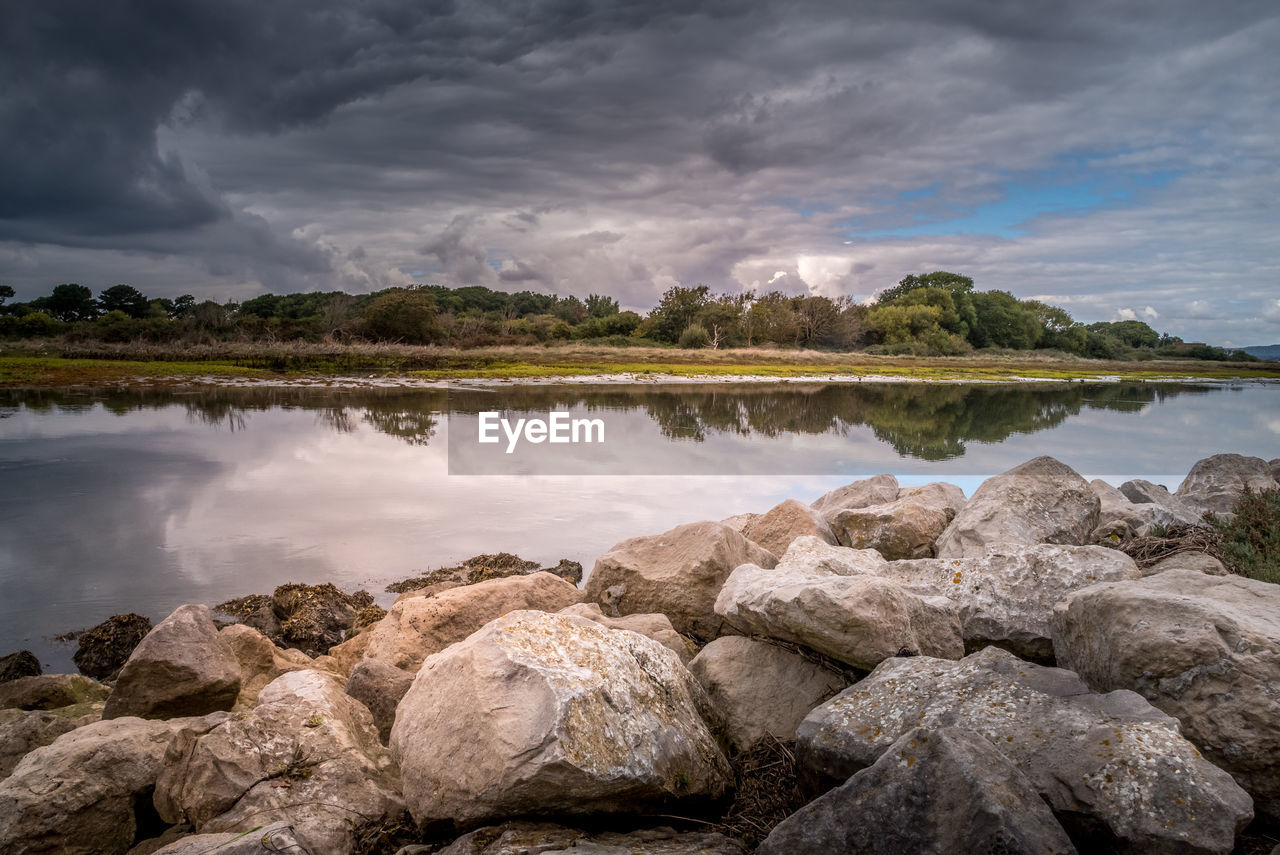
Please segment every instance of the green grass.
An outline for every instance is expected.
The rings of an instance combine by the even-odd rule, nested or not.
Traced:
[[[1212,523],[1221,535],[1220,547],[1228,563],[1235,572],[1253,579],[1280,584],[1280,490],[1257,493],[1246,492],[1233,508],[1234,516],[1230,521],[1215,518]]]

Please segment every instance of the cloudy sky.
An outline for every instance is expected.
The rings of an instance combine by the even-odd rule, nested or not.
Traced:
[[[310,289],[365,291],[415,281],[576,294],[611,292],[627,307],[647,309],[671,283],[868,297],[910,273],[944,269],[970,274],[978,285],[1061,304],[1083,321],[1136,317],[1189,340],[1246,345],[1280,341],[1280,8],[1271,0],[1035,3],[1018,0],[751,3],[728,0],[453,2],[446,0],[161,0],[68,2],[9,4],[0,34],[0,278],[30,299],[67,280],[99,288],[125,281],[156,297],[190,292],[219,300]]]

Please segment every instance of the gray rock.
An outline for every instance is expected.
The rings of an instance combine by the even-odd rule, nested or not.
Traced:
[[[1182,731],[1213,763],[1231,773],[1252,796],[1259,812],[1280,820],[1280,586],[1235,576],[1210,576],[1194,570],[1169,570],[1138,581],[1098,585],[1075,593],[1060,603],[1054,618],[1054,646],[1061,664],[1075,671],[1095,690],[1131,689],[1182,723]]]
[[[230,716],[208,732],[179,731],[165,753],[155,786],[154,807],[167,823],[189,822],[199,834],[245,830],[277,821],[288,821],[302,841],[315,852],[345,855],[355,848],[353,825],[395,817],[404,809],[396,790],[392,761],[379,742],[369,710],[346,694],[338,677],[310,669],[285,673],[263,689],[252,712]]]
[[[740,534],[744,533],[746,527],[761,516],[761,514],[755,513],[742,513],[720,520],[720,524],[732,529]]]
[[[1143,576],[1148,576],[1172,570],[1192,570],[1214,576],[1227,576],[1229,572],[1223,563],[1213,556],[1206,553],[1194,552],[1183,552],[1171,555],[1142,570]]]
[[[1192,504],[1173,494],[1166,487],[1146,480],[1137,479],[1122,483],[1118,491],[1132,503],[1138,506],[1151,505],[1155,507],[1156,522],[1163,525],[1204,525],[1201,511]]]
[[[857,549],[829,544],[815,537],[802,537],[796,539],[778,563],[777,568],[780,572],[799,571],[851,576],[877,573],[887,562],[879,552],[873,549]]]
[[[1050,623],[1056,603],[1071,592],[1102,582],[1138,579],[1141,573],[1133,560],[1120,551],[1096,546],[1064,546],[1038,544],[1020,547],[995,547],[980,557],[889,562],[874,570],[875,574],[890,579],[916,594],[947,596],[957,604],[966,649],[971,652],[995,644],[1025,658],[1048,662],[1054,656]]]
[[[243,709],[250,709],[256,704],[259,691],[281,674],[293,670],[313,667],[315,662],[299,649],[281,649],[259,631],[245,624],[236,623],[222,628],[218,635],[232,651],[241,668],[241,684],[236,706]]]
[[[667,615],[676,630],[702,640],[708,640],[720,634],[721,622],[713,608],[717,594],[734,567],[748,562],[771,568],[778,562],[774,555],[726,526],[713,522],[700,522],[681,526],[659,535],[627,539],[616,545],[598,559],[585,587],[587,599],[618,610],[618,614],[659,613]],[[607,597],[608,589],[621,585],[621,594]]]
[[[883,474],[857,481],[827,493],[811,504],[812,508],[823,515],[843,509],[865,507],[894,501],[898,497],[899,485],[894,475]]]
[[[828,543],[836,544],[836,536],[822,515],[803,503],[793,499],[788,499],[753,520],[741,530],[744,536],[776,556],[782,555],[797,537],[806,536],[818,537]]]
[[[1031,664],[995,647],[956,662],[922,657],[888,659],[867,678],[811,712],[797,730],[797,758],[814,773],[839,781],[874,763],[893,742],[914,728],[958,727],[983,736],[1023,773],[1082,850],[1146,853],[1228,853],[1253,814],[1250,797],[1226,773],[1209,763],[1179,732],[1178,723],[1130,691],[1095,694],[1073,672]]]
[[[1103,526],[1117,521],[1124,522],[1133,536],[1146,536],[1157,526],[1191,525],[1200,524],[1200,514],[1165,492],[1165,500],[1159,503],[1148,499],[1149,494],[1158,497],[1157,489],[1164,489],[1149,482],[1129,481],[1122,486],[1131,487],[1131,493],[1125,493],[1098,478],[1089,483],[1091,488],[1100,501],[1099,518]],[[1144,497],[1140,502],[1135,502],[1130,494]]]
[[[721,713],[727,738],[736,750],[746,750],[768,735],[785,742],[793,741],[796,728],[812,708],[848,686],[850,682],[845,676],[778,645],[739,636],[726,636],[710,642],[690,663],[689,669],[705,690],[713,706]]]
[[[352,667],[346,687],[347,694],[364,704],[371,713],[381,741],[385,744],[389,738],[397,707],[413,680],[413,675],[380,660],[366,659]]]
[[[925,486],[901,490],[894,501],[860,508],[842,509],[830,512],[828,519],[841,545],[859,549],[875,549],[888,560],[933,557],[935,542],[965,503],[963,492],[951,484],[934,483]]]
[[[1237,454],[1218,454],[1198,461],[1178,488],[1176,495],[1199,509],[1221,515],[1231,514],[1234,506],[1246,489],[1255,492],[1274,490],[1278,488],[1269,463],[1261,458],[1244,456]]]
[[[478,829],[456,840],[436,855],[746,855],[745,849],[736,841],[716,833],[678,833],[669,828],[644,829],[624,834],[614,832],[592,833],[550,824],[526,822],[509,822],[500,826]]]
[[[270,855],[274,853],[287,853],[291,855],[322,855],[306,846],[299,834],[287,821],[273,822],[246,835],[242,831],[188,835],[155,851],[153,855]]]
[[[729,625],[743,634],[760,635],[800,644],[858,668],[871,669],[884,659],[904,652],[954,658],[964,655],[959,616],[954,602],[942,597],[920,596],[887,579],[870,575],[844,576],[822,571],[794,569],[766,569],[747,563],[733,571],[715,602],[715,609]]]
[[[1069,467],[1050,457],[1044,456],[1033,459],[984,482],[959,512],[937,541],[934,554],[940,558],[956,558],[983,555],[989,547],[1041,543],[1085,545],[1099,522],[1100,502],[1086,481]]]
[[[48,674],[19,678],[0,684],[0,709],[48,710],[105,700],[111,691],[101,684],[80,675],[58,674]]]
[[[150,796],[166,749],[175,731],[183,727],[196,731],[214,726],[226,714],[222,713],[203,718],[168,721],[148,721],[132,717],[96,722],[61,735],[52,743],[29,752],[0,784],[0,850],[9,855],[32,855],[57,852],[61,855],[120,855],[130,848],[137,834],[135,807],[139,800]]]
[[[674,800],[719,798],[729,786],[730,767],[702,721],[708,706],[703,690],[670,650],[638,633],[613,631],[578,616],[522,611],[506,615],[425,661],[399,707],[391,738],[391,752],[400,764],[405,802],[420,826],[451,820],[462,827],[514,816],[644,812]]]
[[[1063,829],[1020,770],[980,735],[956,728],[916,728],[899,737],[871,766],[856,773],[846,783],[815,800],[776,826],[757,850],[757,855],[792,855],[796,853],[856,853],[870,855],[1004,853],[1030,855],[1077,852]]]
[[[59,736],[76,728],[76,724],[71,719],[44,711],[27,711],[10,721],[0,723],[0,778],[7,777],[22,758],[35,749],[51,743]]]
[[[611,629],[637,632],[656,641],[676,653],[682,663],[687,665],[696,650],[692,644],[675,630],[669,618],[662,614],[633,614],[617,617],[606,616],[599,605],[595,603],[581,603],[559,610],[564,614],[571,614],[586,618]]]
[[[115,615],[86,631],[78,638],[78,645],[73,660],[81,673],[98,680],[114,680],[135,648],[152,628],[151,621],[146,617],[133,613]]]
[[[167,718],[202,715],[214,711],[231,709],[235,702],[241,686],[241,669],[234,652],[219,635],[206,605],[184,605],[177,609],[151,631],[137,646],[122,669],[103,714],[104,719],[132,716],[147,718]]]
[[[38,660],[30,650],[21,650],[0,658],[0,683],[8,682],[22,677],[37,676],[42,675],[42,669]]]

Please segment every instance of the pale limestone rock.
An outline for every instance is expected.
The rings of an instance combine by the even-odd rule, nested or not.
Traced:
[[[1246,490],[1256,493],[1280,488],[1267,461],[1257,457],[1248,457],[1237,454],[1218,454],[1198,461],[1178,488],[1176,495],[1198,509],[1220,515],[1230,515],[1233,511],[1233,507]]]
[[[825,515],[843,509],[864,507],[893,501],[898,497],[899,485],[894,475],[884,474],[857,481],[829,492],[812,503],[811,508]]]
[[[650,638],[675,652],[683,664],[688,664],[694,653],[693,645],[675,630],[669,618],[662,614],[632,614],[619,617],[612,617],[605,615],[597,603],[579,603],[560,610],[560,614],[569,614],[586,618],[611,629],[633,631]]]
[[[400,766],[406,803],[420,825],[449,819],[463,826],[515,816],[644,812],[672,800],[719,797],[731,783],[728,764],[702,720],[708,703],[699,685],[669,649],[637,633],[612,631],[580,616],[521,611],[496,619],[475,634],[427,659],[399,706],[390,747]]]
[[[788,499],[754,520],[742,529],[742,535],[777,556],[782,555],[796,538],[803,536],[815,536],[830,544],[836,543],[836,536],[823,516],[805,504],[793,499]]]

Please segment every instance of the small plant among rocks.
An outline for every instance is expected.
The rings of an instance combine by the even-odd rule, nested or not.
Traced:
[[[1280,491],[1246,492],[1234,506],[1232,519],[1213,517],[1210,521],[1220,538],[1220,548],[1224,562],[1232,571],[1253,579],[1280,584]]]

